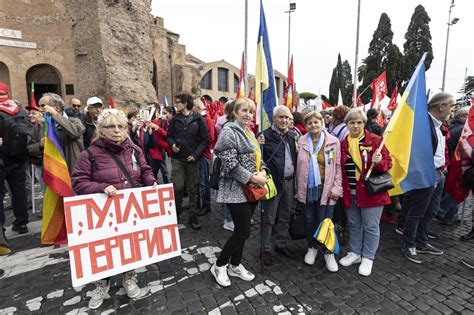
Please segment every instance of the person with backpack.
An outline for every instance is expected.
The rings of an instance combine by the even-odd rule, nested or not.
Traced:
[[[27,142],[27,137],[31,130],[32,126],[28,118],[28,114],[22,106],[8,97],[9,91],[8,87],[2,82],[0,82],[0,202],[0,229],[2,229],[5,223],[5,218],[3,201],[5,194],[5,179],[10,187],[12,198],[12,203],[15,219],[12,226],[12,230],[20,234],[28,233],[28,218],[26,184],[26,165],[28,159]]]

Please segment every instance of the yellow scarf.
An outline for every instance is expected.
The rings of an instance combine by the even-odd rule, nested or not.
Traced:
[[[254,152],[256,164],[256,171],[260,173],[261,155],[259,144],[254,136],[248,129],[249,128],[245,128],[245,133],[254,145]]]
[[[362,170],[362,161],[359,147],[360,139],[364,136],[364,132],[363,131],[356,137],[352,137],[349,133],[349,136],[347,137],[349,145],[349,152],[352,159],[357,166],[356,169],[356,180],[358,181],[361,175],[358,169]]]

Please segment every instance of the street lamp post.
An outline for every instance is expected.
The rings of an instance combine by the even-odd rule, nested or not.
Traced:
[[[357,105],[357,86],[358,80],[357,75],[358,61],[359,41],[360,20],[360,16],[361,0],[358,0],[357,20],[356,37],[355,59],[354,72],[353,94],[353,102],[352,107],[356,107]]]
[[[455,5],[453,0],[452,0],[449,11],[447,32],[446,44],[445,55],[443,71],[442,86],[441,91],[445,91],[446,70],[447,66],[447,60],[448,50],[449,36],[450,26],[455,24],[460,20],[457,18],[453,18],[451,21],[451,13],[452,9]]]
[[[292,3],[291,0],[290,0],[289,5],[289,11],[285,11],[286,14],[287,12],[289,16],[288,33],[288,51],[287,64],[287,68],[289,68],[290,60],[290,46],[291,40],[290,42],[291,36],[291,13],[293,13],[296,9],[296,3]]]

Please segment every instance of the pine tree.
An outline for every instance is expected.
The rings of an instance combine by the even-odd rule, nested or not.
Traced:
[[[379,22],[378,26],[373,35],[373,38],[369,46],[368,55],[364,60],[365,68],[358,67],[358,75],[363,78],[363,82],[359,88],[359,94],[374,81],[373,80],[385,70],[387,71],[387,81],[389,96],[395,85],[400,79],[403,63],[403,56],[398,47],[392,43],[393,35],[391,28],[391,23],[390,19],[386,13],[382,13]],[[363,102],[366,103],[371,100],[372,93],[368,91],[361,96]]]
[[[343,103],[347,105],[351,104],[352,86],[352,77],[350,63],[346,60],[343,62],[340,54],[338,54],[338,59],[337,64],[333,71],[329,87],[329,100],[330,104],[337,104],[338,100],[339,90],[341,90],[342,95],[343,99]]]
[[[424,7],[421,5],[417,5],[413,14],[405,36],[406,41],[403,46],[404,48],[404,65],[402,73],[402,80],[407,84],[417,65],[424,52],[428,52],[427,56],[424,63],[426,71],[430,68],[431,63],[433,59],[433,54],[431,40],[431,35],[429,26],[430,18]]]

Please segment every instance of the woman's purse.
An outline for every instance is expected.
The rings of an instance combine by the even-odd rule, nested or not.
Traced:
[[[261,199],[265,200],[268,200],[276,196],[278,192],[274,182],[271,174],[270,174],[268,175],[267,176],[267,182],[264,186],[267,191],[267,194]]]
[[[245,185],[244,189],[244,193],[247,199],[247,201],[251,203],[256,202],[262,199],[268,192],[266,188],[261,186],[256,185],[252,183],[250,183]]]

